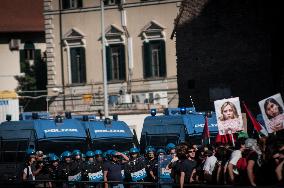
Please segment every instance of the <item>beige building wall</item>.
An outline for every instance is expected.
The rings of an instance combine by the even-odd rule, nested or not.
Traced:
[[[48,90],[50,96],[57,96],[50,106],[50,111],[58,111],[63,104],[64,99],[66,103],[66,110],[77,111],[92,111],[101,108],[102,101],[100,100],[103,89],[103,84],[101,42],[101,13],[99,1],[83,0],[83,8],[69,9],[59,11],[59,0],[45,0],[45,21],[47,45],[48,79]],[[145,2],[138,0],[127,0],[123,6],[123,12],[117,5],[111,6],[105,6],[105,30],[113,24],[122,31],[122,15],[124,10],[126,17],[126,27],[133,43],[133,66],[131,84],[131,89],[132,97],[136,94],[156,92],[163,91],[167,93],[168,106],[176,107],[178,103],[176,72],[176,58],[175,41],[170,39],[174,24],[174,19],[178,13],[180,1],[176,0],[153,1]],[[164,28],[163,33],[166,33],[164,38],[166,45],[166,77],[164,78],[145,80],[143,77],[143,54],[142,52],[144,39],[141,35],[142,29],[152,21],[156,22]],[[86,84],[75,85],[69,83],[70,68],[68,68],[68,45],[63,45],[62,57],[61,59],[60,39],[60,25],[61,23],[63,43],[65,35],[73,28],[83,36],[86,58]],[[127,88],[127,81],[123,82],[109,82],[108,86],[110,95],[118,95],[120,88]],[[81,96],[85,94],[91,94],[94,98],[90,104],[84,104]],[[149,109],[150,104],[132,105],[132,108],[139,109]],[[125,39],[126,63],[126,71],[128,74],[127,38]],[[64,80],[64,92],[62,85],[62,70],[61,60],[63,58]],[[158,108],[165,107],[157,105]],[[116,111],[115,106],[112,110]]]
[[[23,75],[20,71],[20,56],[19,51],[21,49],[25,48],[24,47],[24,43],[20,43],[19,50],[16,50],[11,50],[9,46],[9,43],[1,43],[0,46],[0,55],[1,59],[0,64],[0,91],[9,90],[14,91],[18,87],[18,83],[16,79],[15,80],[15,76]],[[45,43],[35,43],[35,49],[41,49],[41,53],[45,51],[46,47]],[[8,38],[7,41],[11,41]]]
[[[9,44],[0,44],[0,55],[1,59],[0,64],[1,69],[0,70],[0,91],[7,90],[9,90],[14,91],[17,87],[18,84],[15,78],[13,77],[20,74],[19,55],[19,51],[11,51],[9,48]]]

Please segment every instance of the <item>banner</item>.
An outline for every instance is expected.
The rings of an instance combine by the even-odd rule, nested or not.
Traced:
[[[81,181],[81,172],[79,172],[79,173],[73,176],[68,176],[68,181]]]
[[[172,159],[173,159],[171,155],[160,155],[158,158],[158,175],[160,182],[173,182],[172,178],[171,177],[171,169],[168,168],[168,166]]]
[[[231,98],[227,99],[219,100],[214,101],[215,110],[217,118],[218,128],[220,136],[221,135],[231,134],[236,132],[239,131],[243,131],[244,129],[240,104],[239,97],[234,97],[236,98]]]
[[[88,173],[89,181],[96,182],[103,181],[103,172],[101,169],[101,171],[94,173]]]
[[[283,129],[284,128],[283,124],[284,120],[283,105],[283,101],[281,96],[279,93],[277,94],[267,98],[260,101],[259,100],[259,105],[268,133],[272,133]]]

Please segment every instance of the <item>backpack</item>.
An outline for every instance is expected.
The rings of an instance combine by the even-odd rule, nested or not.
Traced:
[[[247,166],[247,158],[245,157],[241,157],[237,162],[236,167],[237,169],[242,171],[246,170]]]
[[[249,155],[255,151],[250,151],[246,157],[243,157],[243,156],[237,161],[236,168],[240,171],[245,171],[247,167],[248,163],[248,157],[251,156]]]

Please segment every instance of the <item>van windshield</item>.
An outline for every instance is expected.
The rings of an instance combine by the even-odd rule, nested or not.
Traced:
[[[23,162],[25,158],[25,154],[26,150],[28,147],[28,140],[1,140],[0,157],[0,162]]]
[[[95,149],[99,149],[105,151],[111,149],[123,152],[128,150],[132,147],[134,146],[133,140],[131,139],[109,139],[105,140],[95,140],[93,143],[93,148]]]
[[[59,156],[61,156],[59,155],[65,151],[69,151],[72,152],[73,150],[78,149],[82,152],[86,152],[88,150],[88,146],[86,142],[87,141],[81,140],[53,140],[51,141],[39,141],[38,144],[37,150],[41,150],[42,151],[46,154],[50,153],[54,153]]]
[[[178,144],[179,140],[179,135],[175,134],[170,134],[172,135],[164,135],[166,136],[160,135],[148,135],[143,137],[145,138],[141,138],[147,140],[146,146],[150,145],[153,146],[160,148],[166,147],[165,146],[169,143],[171,143]]]

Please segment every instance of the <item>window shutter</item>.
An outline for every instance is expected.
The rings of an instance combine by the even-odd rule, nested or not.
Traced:
[[[72,83],[77,83],[79,82],[78,78],[79,74],[78,76],[78,71],[79,71],[77,67],[76,57],[77,53],[76,48],[70,48],[71,65],[71,79]]]
[[[125,69],[126,69],[125,64],[125,46],[122,44],[120,44],[120,52],[119,67],[119,79],[121,80],[125,80],[126,76],[126,72]]]
[[[151,63],[152,65],[151,58],[151,50],[150,43],[144,42],[143,45],[144,65],[144,78],[148,78],[152,76],[152,68]]]
[[[80,83],[86,83],[86,69],[85,54],[85,49],[86,48],[82,47],[80,49],[80,66],[79,64],[80,68]]]
[[[26,70],[25,55],[25,51],[23,50],[18,51],[20,52],[20,72],[24,73]]]
[[[70,0],[62,0],[62,8],[65,9],[69,9],[70,7]]]
[[[77,0],[77,6],[78,8],[82,8],[83,7],[82,0]]]
[[[165,42],[166,41],[162,40],[160,42],[160,48],[159,61],[160,65],[159,63],[160,70],[159,68],[159,73],[160,77],[165,77],[166,75],[166,59],[165,54],[166,56],[165,49]]]
[[[41,60],[41,51],[40,49],[36,49],[35,52],[34,67],[36,82],[37,89],[43,88],[41,86],[43,83],[45,79],[44,76],[45,74],[42,72],[43,70],[42,62],[43,63]]]
[[[106,57],[107,71],[107,79],[108,81],[112,80],[112,71],[111,56],[111,48],[110,46],[106,46]]]

